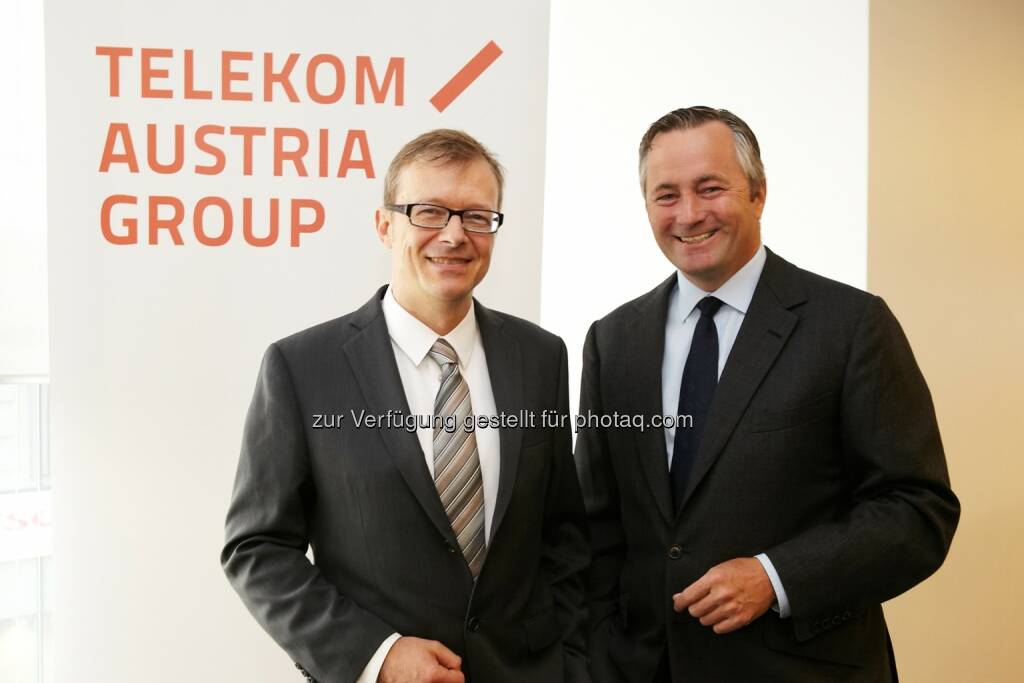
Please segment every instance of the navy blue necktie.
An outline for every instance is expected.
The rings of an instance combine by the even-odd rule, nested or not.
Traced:
[[[677,423],[670,474],[671,488],[674,509],[678,509],[684,495],[696,455],[705,427],[718,379],[719,344],[714,316],[724,302],[714,297],[705,297],[696,305],[701,314],[696,326],[682,376],[677,415],[692,415],[692,427]]]

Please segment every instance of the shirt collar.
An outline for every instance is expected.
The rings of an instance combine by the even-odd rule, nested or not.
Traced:
[[[766,259],[766,251],[763,243],[748,262],[728,280],[714,292],[705,292],[687,279],[681,271],[677,271],[677,310],[681,316],[680,320],[688,317],[699,301],[706,296],[713,295],[727,305],[745,315],[764,267]]]
[[[436,333],[400,305],[389,286],[382,301],[383,312],[391,339],[408,358],[418,367],[427,355],[433,345],[439,337]],[[441,337],[450,343],[458,356],[460,368],[465,371],[470,361],[479,333],[475,315],[475,306],[471,304],[466,315],[454,329]]]

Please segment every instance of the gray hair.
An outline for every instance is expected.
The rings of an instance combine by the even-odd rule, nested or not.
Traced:
[[[639,173],[642,193],[646,191],[646,159],[656,135],[676,130],[685,130],[695,128],[712,121],[720,121],[732,130],[738,160],[750,186],[751,198],[757,196],[766,181],[765,173],[756,136],[747,124],[736,115],[724,109],[716,109],[704,106],[693,106],[672,111],[651,124],[641,140],[639,148]]]

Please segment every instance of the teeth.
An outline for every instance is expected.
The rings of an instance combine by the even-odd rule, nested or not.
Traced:
[[[429,260],[436,263],[445,265],[452,264],[460,264],[465,263],[465,259],[443,258],[437,257],[433,257]]]
[[[689,244],[693,244],[702,242],[707,240],[717,232],[717,228],[701,235],[693,237],[680,237],[679,239],[683,242]]]

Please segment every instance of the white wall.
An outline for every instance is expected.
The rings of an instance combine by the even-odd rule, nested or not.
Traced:
[[[565,338],[570,350],[571,390],[576,397],[582,343],[589,323],[656,285],[673,271],[651,237],[637,176],[637,146],[649,124],[672,109],[700,104],[729,109],[745,120],[758,136],[768,180],[768,200],[762,221],[764,244],[796,264],[863,288],[866,280],[868,0],[827,3],[799,0],[768,3],[750,0],[722,3],[666,1],[605,4],[563,0],[552,4],[541,323]]]

